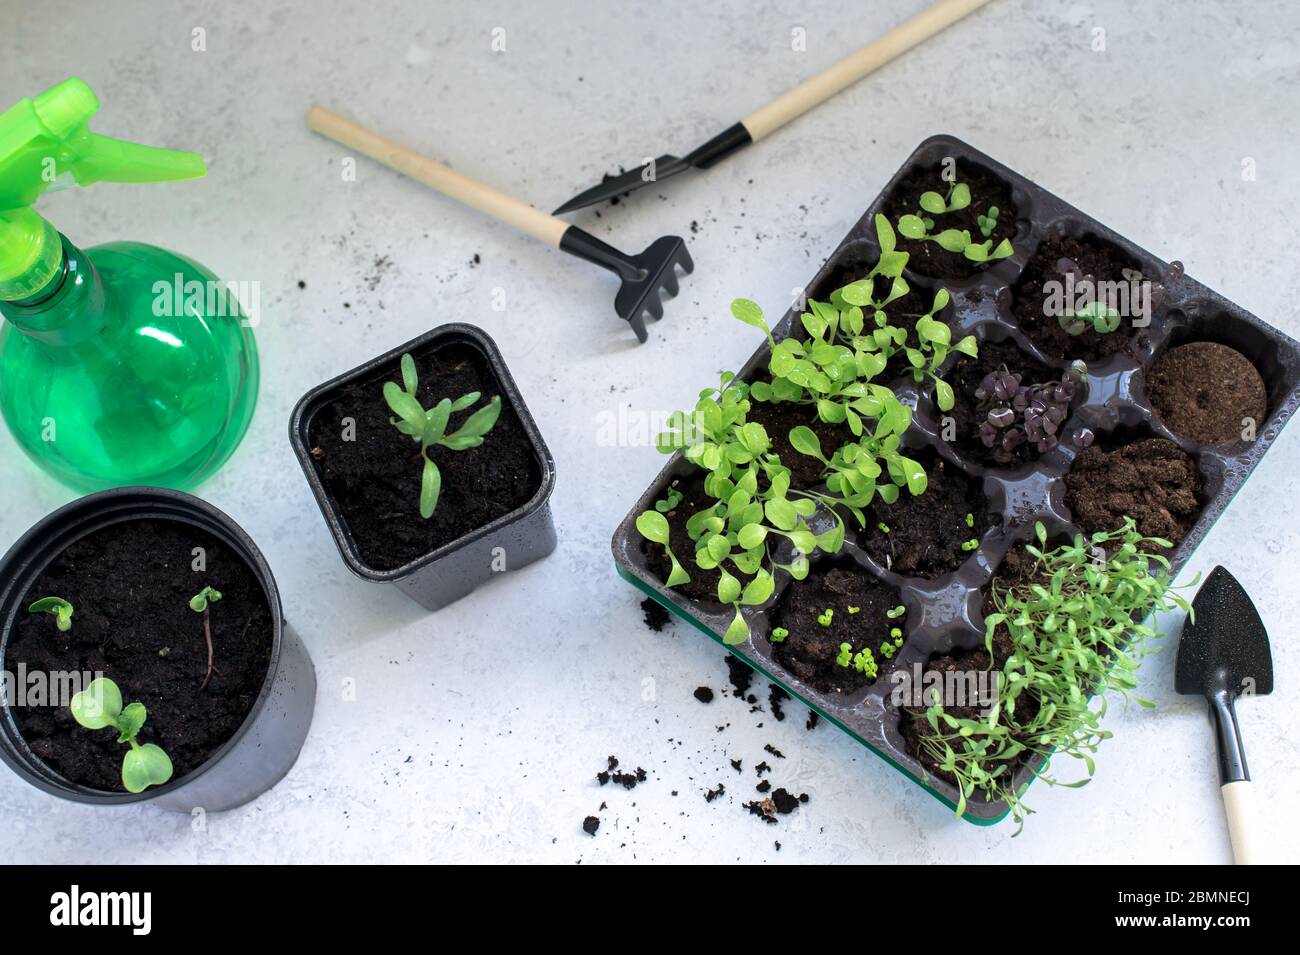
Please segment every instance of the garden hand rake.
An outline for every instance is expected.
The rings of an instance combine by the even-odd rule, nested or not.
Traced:
[[[615,311],[629,323],[641,342],[647,341],[646,314],[658,320],[663,314],[661,291],[670,297],[678,292],[677,267],[689,274],[694,266],[683,240],[676,236],[660,237],[638,255],[628,255],[579,228],[543,212],[346,119],[317,104],[308,111],[307,122],[309,128],[430,187],[546,243],[617,274],[623,282],[615,298]]]

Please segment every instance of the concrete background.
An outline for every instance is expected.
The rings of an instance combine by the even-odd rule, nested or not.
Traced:
[[[643,348],[613,315],[610,278],[361,159],[354,183],[340,180],[340,150],[304,129],[304,111],[316,100],[548,209],[611,168],[693,145],[922,7],[923,3],[572,3],[311,3],[83,4],[55,1],[11,13],[0,46],[4,105],[77,73],[101,94],[98,131],[144,143],[196,149],[211,162],[207,180],[163,186],[101,185],[44,199],[42,212],[81,246],[130,237],[187,252],[228,279],[260,281],[263,384],[259,410],[242,448],[199,492],[241,522],[267,555],[321,678],[315,723],[296,767],[273,792],[193,832],[190,819],[143,807],[109,811],[65,804],[0,773],[6,862],[634,861],[1223,862],[1229,858],[1204,707],[1172,694],[1173,645],[1143,668],[1141,693],[1160,704],[1156,713],[1112,710],[1095,780],[1081,791],[1035,787],[1028,830],[973,828],[831,726],[806,732],[800,703],[780,722],[727,695],[704,707],[691,691],[727,682],[720,649],[680,624],[658,635],[643,626],[636,593],[614,575],[607,542],[614,526],[662,463],[649,446],[601,446],[600,426],[624,407],[632,419],[677,408],[754,348],[753,336],[728,317],[727,302],[743,294],[778,314],[917,142],[941,130],[970,141],[1293,335],[1298,335],[1300,174],[1293,151],[1300,15],[1292,3],[995,3],[766,141],[714,169],[574,221],[630,249],[668,231],[687,235],[698,268]],[[431,617],[397,592],[363,583],[345,572],[285,439],[290,407],[311,386],[444,321],[474,321],[495,336],[557,460],[559,548],[553,556]],[[1300,657],[1293,640],[1300,430],[1286,430],[1184,575],[1223,563],[1246,581],[1273,633],[1278,692],[1241,705],[1243,730],[1274,847],[1294,861],[1300,841],[1288,804],[1300,781],[1291,686]],[[34,470],[6,433],[0,434],[0,547],[73,495]],[[775,763],[774,783],[809,793],[810,803],[772,827],[745,813],[757,761]],[[650,776],[634,792],[599,787],[592,778],[610,753]],[[580,829],[605,801],[597,837]],[[722,781],[729,793],[709,804],[701,794]],[[806,30],[806,51],[791,50],[794,29]]]

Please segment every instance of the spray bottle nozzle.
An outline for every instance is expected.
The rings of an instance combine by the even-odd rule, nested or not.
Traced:
[[[56,232],[29,207],[60,178],[68,175],[81,187],[98,182],[157,182],[199,178],[207,173],[200,155],[134,144],[91,132],[87,123],[100,107],[97,97],[87,84],[74,76],[34,97],[22,100],[0,116],[0,299],[13,301],[28,297],[45,286],[57,273],[62,259]]]

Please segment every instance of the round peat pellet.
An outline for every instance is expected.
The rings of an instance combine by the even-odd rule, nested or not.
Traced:
[[[1166,426],[1179,436],[1199,443],[1224,447],[1240,444],[1260,428],[1267,414],[1267,396],[1264,381],[1252,362],[1233,348],[1218,343],[1202,341],[1186,344],[1167,350],[1154,364],[1147,378],[1147,395],[1154,409]]]

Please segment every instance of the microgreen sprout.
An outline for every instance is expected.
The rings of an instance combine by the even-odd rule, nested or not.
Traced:
[[[997,225],[999,216],[999,208],[995,205],[991,205],[988,210],[987,214],[981,214],[977,215],[977,225],[983,237],[989,238]]]
[[[979,547],[980,543],[978,538],[972,538],[965,541],[960,545],[962,551],[969,552],[976,550]]]
[[[975,521],[973,513],[968,513],[964,516],[965,523],[968,528],[973,528]]]
[[[856,614],[860,612],[861,608],[856,606],[848,606],[847,609],[847,613],[851,615]]]
[[[852,648],[851,644],[843,641],[840,645],[836,660],[837,665],[844,667],[849,666],[852,658]]]
[[[683,496],[681,492],[675,488],[670,488],[664,498],[655,502],[655,509],[661,513],[667,513],[672,511],[681,503]]]
[[[817,620],[822,627],[828,627],[832,624],[834,609],[827,607],[823,613],[818,615]]]
[[[776,627],[771,632],[770,640],[774,643],[779,643],[785,640],[789,635],[788,629],[783,627]]]
[[[886,659],[891,659],[902,646],[903,642],[903,636],[901,630],[895,627],[890,630],[891,641],[882,642],[880,649],[882,656]]]
[[[431,408],[425,409],[417,397],[418,378],[414,360],[409,354],[403,354],[400,364],[403,385],[389,381],[382,386],[385,401],[396,416],[389,421],[399,432],[410,437],[420,446],[419,457],[423,459],[419,512],[422,518],[427,519],[433,515],[440,495],[442,478],[440,470],[428,453],[437,446],[452,451],[462,451],[482,445],[485,437],[496,424],[501,412],[501,396],[495,396],[472,413],[456,431],[447,433],[450,415],[468,410],[481,398],[481,392],[469,392],[454,400],[443,398]]]
[[[112,680],[100,677],[94,680],[83,690],[74,695],[70,702],[70,711],[76,722],[89,730],[112,728],[118,730],[118,743],[129,743],[130,749],[124,754],[121,776],[125,788],[132,793],[139,793],[151,785],[161,785],[171,778],[173,770],[171,760],[162,748],[152,743],[139,744],[137,737],[146,719],[146,709],[142,703],[134,702],[124,707],[120,690]]]
[[[1130,517],[1116,531],[1076,536],[1072,543],[1048,549],[1045,525],[1035,524],[1036,545],[1026,545],[1026,553],[1036,560],[1032,580],[1004,589],[995,583],[990,594],[995,611],[986,617],[986,647],[993,656],[995,634],[1007,637],[1012,647],[1001,662],[996,703],[979,718],[956,718],[936,702],[925,713],[930,732],[921,738],[921,750],[958,781],[960,815],[975,792],[1006,801],[1021,825],[1027,812],[1012,781],[1017,767],[1028,758],[1067,756],[1081,761],[1087,773],[1082,780],[1064,785],[1085,784],[1094,772],[1093,752],[1112,733],[1100,727],[1108,691],[1129,698],[1136,685],[1136,670],[1158,630],[1144,622],[1155,611],[1191,608],[1173,589],[1167,557],[1148,551],[1171,548],[1170,541],[1142,536]],[[1057,785],[1044,764],[1036,774]],[[1089,704],[1092,694],[1102,694],[1100,706]],[[1104,564],[1097,562],[1097,548],[1106,556]],[[1154,705],[1131,696],[1142,707]]]
[[[1022,384],[1024,375],[1009,371],[1004,364],[997,370],[986,375],[974,393],[980,414],[979,437],[984,446],[992,450],[996,463],[1009,464],[1015,460],[1016,449],[1027,443],[1040,453],[1051,451],[1059,444],[1059,432],[1067,417],[1083,376],[1076,367],[1066,371],[1059,380],[1031,385]]]
[[[877,523],[877,528],[884,534],[890,534],[890,527],[886,524],[882,522]]]
[[[195,612],[202,614],[203,622],[203,631],[207,652],[207,667],[200,688],[204,690],[215,670],[213,660],[214,656],[210,618],[210,605],[222,599],[222,594],[213,588],[205,585],[202,590],[189,600],[189,608]]]
[[[900,604],[886,611],[886,617],[889,619],[896,619],[902,616],[906,613],[906,609],[904,605]]]
[[[60,597],[51,596],[38,599],[28,607],[29,613],[45,613],[54,617],[57,629],[61,632],[68,632],[71,628],[74,609],[71,603]]]
[[[845,642],[840,644],[839,652],[836,658],[837,665],[848,668],[850,667],[870,679],[875,679],[878,674],[878,663],[869,647],[854,654],[850,643]]]

